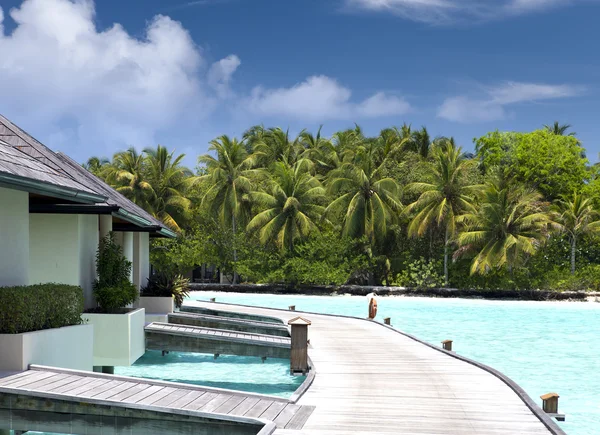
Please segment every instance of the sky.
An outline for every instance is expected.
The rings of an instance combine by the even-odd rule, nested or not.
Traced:
[[[600,0],[115,0],[0,0],[0,112],[54,150],[61,150],[81,162],[92,156],[108,156],[131,145],[139,149],[161,144],[186,155],[185,164],[194,168],[197,156],[208,152],[209,141],[223,134],[239,137],[251,125],[279,126],[295,134],[305,128],[327,134],[359,124],[368,134],[375,135],[382,128],[407,123],[416,128],[426,125],[432,136],[453,136],[465,150],[473,150],[473,139],[494,130],[531,131],[556,121],[572,124],[593,162],[598,161],[600,129],[600,57],[598,52]]]

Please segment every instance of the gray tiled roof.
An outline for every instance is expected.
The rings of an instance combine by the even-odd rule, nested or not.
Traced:
[[[97,204],[117,205],[128,213],[148,221],[153,225],[168,229],[164,224],[85,169],[69,157],[61,153],[55,153],[23,130],[0,114],[0,172],[58,186],[98,195],[107,198],[105,202]]]

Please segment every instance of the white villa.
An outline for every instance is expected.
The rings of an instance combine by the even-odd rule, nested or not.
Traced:
[[[4,117],[0,115],[0,286],[26,285],[51,282],[78,285],[83,288],[86,308],[96,306],[92,293],[92,285],[95,275],[95,256],[100,238],[112,230],[127,257],[133,264],[131,281],[139,288],[144,285],[149,274],[149,237],[175,237],[174,233],[159,221],[62,153],[55,153]]]

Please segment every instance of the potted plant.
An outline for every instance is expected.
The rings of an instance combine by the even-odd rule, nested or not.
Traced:
[[[145,339],[144,335],[145,315],[144,308],[132,309],[131,305],[138,299],[138,293],[136,288],[130,280],[132,264],[123,254],[122,247],[115,242],[112,231],[100,241],[96,257],[96,267],[97,277],[93,284],[93,293],[99,307],[85,312],[82,316],[85,320],[94,325],[94,366],[129,366],[145,353]]]
[[[177,272],[164,270],[154,273],[148,280],[147,285],[141,289],[140,306],[146,308],[146,312],[157,313],[172,313],[174,304],[177,308],[181,307],[184,300],[189,294],[189,280]]]
[[[48,283],[27,286],[7,287],[0,287],[0,371],[18,371],[27,370],[29,363],[81,370],[92,370],[93,362],[93,326],[82,324],[81,314],[84,304],[82,287],[63,284]]]

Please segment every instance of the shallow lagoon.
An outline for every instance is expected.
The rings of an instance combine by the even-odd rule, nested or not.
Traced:
[[[560,424],[567,433],[577,435],[600,434],[600,303],[558,302],[491,301],[468,299],[445,299],[398,297],[379,297],[378,321],[391,316],[393,326],[436,345],[445,339],[454,339],[453,350],[498,369],[520,384],[536,402],[541,403],[539,395],[554,391],[560,394],[559,411],[567,415],[567,421]],[[367,301],[365,297],[345,296],[328,297],[320,296],[246,294],[207,292],[193,292],[190,300],[205,300],[216,296],[217,301],[287,309],[288,305],[296,305],[296,310],[367,317]]]

